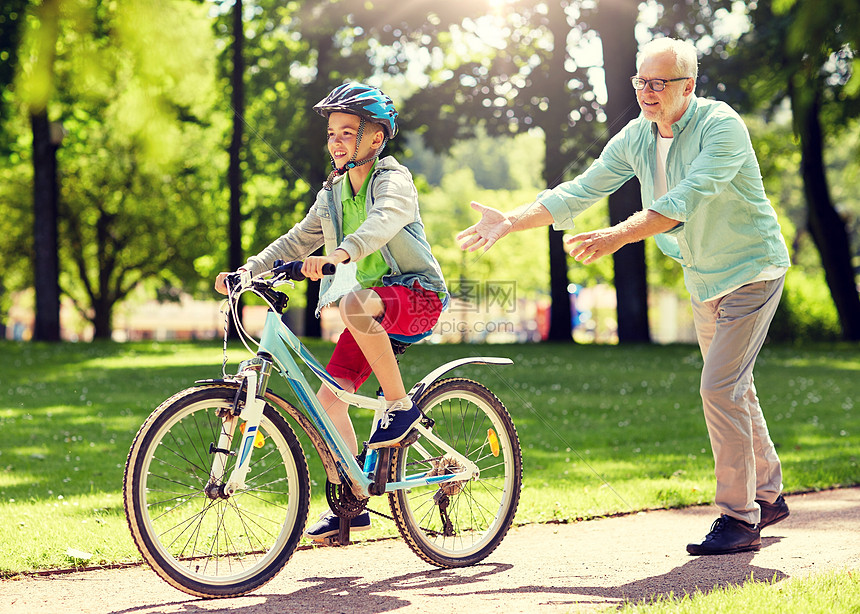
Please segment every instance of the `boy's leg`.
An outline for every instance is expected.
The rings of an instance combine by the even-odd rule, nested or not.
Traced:
[[[337,397],[328,387],[322,384],[317,394],[318,399],[341,436],[347,444],[352,455],[357,457],[358,449],[356,435],[350,418],[348,413],[349,405]],[[334,377],[344,390],[351,393],[355,391],[353,383],[350,379],[339,377]]]
[[[371,370],[359,346],[348,328],[340,336],[327,366],[327,372],[348,392],[356,392],[370,375]],[[327,387],[323,383],[317,395],[323,407],[354,454],[358,452],[355,431],[348,413],[349,405],[341,400]]]
[[[385,305],[377,293],[369,289],[350,293],[342,299],[340,308],[345,325],[352,335],[377,378],[387,401],[392,402],[406,397],[406,393],[388,334],[379,321],[385,312]]]
[[[417,286],[413,289],[396,286],[362,290],[348,294],[341,300],[341,314],[349,332],[361,349],[365,360],[377,377],[389,408],[368,442],[371,449],[395,445],[404,439],[421,418],[421,413],[407,395],[392,347],[389,333],[416,335],[430,330],[437,320],[441,311],[441,303],[435,293],[425,291]]]
[[[342,388],[348,392],[355,392],[368,377],[370,370],[356,342],[347,330],[340,337],[327,367],[329,372]],[[328,387],[322,384],[317,394],[318,399],[354,456],[358,454],[358,449],[355,431],[348,413],[349,405],[337,397]],[[336,536],[340,530],[340,519],[333,512],[329,511],[320,516],[318,521],[307,527],[305,534],[308,538],[319,541]],[[350,521],[350,531],[362,531],[370,529],[371,523],[369,514],[366,510]]]

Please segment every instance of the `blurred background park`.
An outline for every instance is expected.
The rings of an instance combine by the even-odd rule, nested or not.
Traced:
[[[426,231],[457,300],[437,329],[434,341],[693,342],[680,267],[658,253],[652,241],[630,246],[594,265],[582,266],[565,257],[559,232],[540,229],[507,238],[487,254],[461,252],[453,236],[476,220],[471,199],[503,209],[534,200],[540,190],[576,176],[598,155],[608,138],[639,113],[630,83],[638,46],[659,35],[690,39],[700,52],[699,95],[724,99],[744,114],[792,259],[785,295],[770,336],[776,341],[860,339],[860,301],[857,290],[860,247],[860,12],[856,0],[663,1],[611,0],[122,0],[3,0],[0,20],[0,338],[23,340],[163,340],[219,337],[225,326],[212,285],[218,271],[233,270],[304,216],[328,171],[323,122],[311,106],[345,80],[360,80],[380,87],[393,98],[400,112],[401,133],[387,147],[416,177]],[[339,329],[336,316],[313,317],[315,285],[293,291],[290,317],[304,336],[333,338]],[[578,229],[594,229],[624,218],[641,207],[636,181],[577,219]],[[263,307],[249,303],[244,315],[252,331]]]

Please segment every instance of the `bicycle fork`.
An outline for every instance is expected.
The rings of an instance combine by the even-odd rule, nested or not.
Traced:
[[[261,438],[259,427],[266,403],[264,397],[272,367],[272,362],[259,357],[243,362],[239,372],[242,383],[239,388],[233,406],[227,415],[223,416],[221,431],[217,445],[210,444],[210,452],[213,456],[212,468],[206,490],[207,495],[212,499],[227,498],[246,487],[245,479],[250,468],[251,452]],[[240,415],[244,423],[242,431],[242,439],[238,452],[231,451],[234,436]],[[226,482],[222,481],[227,469],[228,457],[238,456],[235,465]],[[244,405],[242,404],[241,393],[245,389]]]

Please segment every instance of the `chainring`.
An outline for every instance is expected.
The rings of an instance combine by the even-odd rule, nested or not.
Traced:
[[[367,504],[367,500],[358,500],[349,488],[344,488],[343,484],[334,484],[327,480],[326,485],[326,495],[331,511],[335,513],[338,517],[348,519],[353,519],[363,512]]]

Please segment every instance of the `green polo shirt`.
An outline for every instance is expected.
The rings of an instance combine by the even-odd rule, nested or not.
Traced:
[[[351,184],[347,175],[342,182],[343,230],[344,237],[354,232],[364,223],[367,217],[366,196],[368,187],[376,162],[374,164],[357,194],[353,195]],[[379,250],[357,261],[357,280],[362,288],[378,287],[382,285],[382,277],[390,272],[389,268]]]

